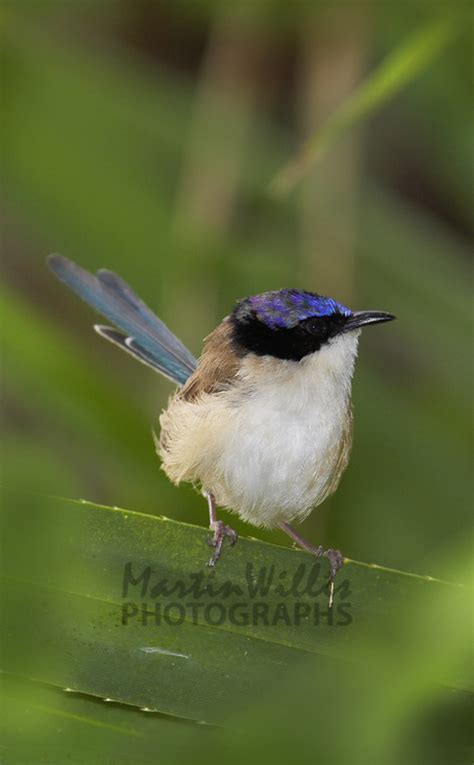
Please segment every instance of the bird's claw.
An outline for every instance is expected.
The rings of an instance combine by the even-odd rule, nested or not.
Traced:
[[[344,560],[342,553],[338,550],[333,548],[329,548],[325,551],[321,546],[318,550],[319,554],[327,558],[330,566],[330,575],[328,579],[329,595],[329,608],[332,608],[334,598],[335,580],[337,573],[343,566]]]
[[[216,564],[220,557],[223,544],[225,537],[229,538],[231,546],[233,546],[237,543],[238,535],[236,531],[222,521],[216,521],[210,525],[210,528],[213,533],[212,537],[208,539],[208,544],[214,548],[213,554],[208,562],[208,566],[212,567]]]
[[[323,551],[323,556],[327,558],[329,563],[331,575],[331,579],[334,579],[337,573],[343,566],[344,560],[342,553],[338,550],[333,548],[328,549]]]
[[[343,555],[339,550],[332,548],[324,549],[321,545],[317,548],[312,548],[316,557],[325,557],[328,559],[330,570],[330,575],[327,584],[329,588],[329,608],[332,608],[334,598],[335,584],[335,580],[337,573],[343,565],[344,561]]]

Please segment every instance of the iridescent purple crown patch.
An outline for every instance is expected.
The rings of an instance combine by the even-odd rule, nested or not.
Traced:
[[[248,298],[244,301],[251,310],[255,312],[257,318],[272,329],[290,328],[295,326],[301,321],[313,317],[322,317],[337,314],[348,317],[352,315],[352,311],[332,298],[305,291],[293,289],[282,290],[265,292]]]

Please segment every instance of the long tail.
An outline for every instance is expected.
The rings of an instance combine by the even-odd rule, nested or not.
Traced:
[[[52,272],[81,298],[115,325],[121,331],[95,324],[94,329],[103,337],[117,345],[141,361],[180,385],[185,383],[197,366],[197,360],[156,315],[136,295],[127,283],[114,273],[104,269],[99,270],[97,275],[93,275],[65,257],[58,254],[48,256],[47,263]]]

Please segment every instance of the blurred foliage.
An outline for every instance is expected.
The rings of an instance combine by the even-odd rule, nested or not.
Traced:
[[[310,169],[313,164],[341,137],[375,109],[380,109],[383,103],[390,98],[431,64],[458,31],[458,25],[450,24],[446,18],[423,29],[411,38],[381,65],[341,106],[318,130],[315,135],[308,140],[297,157],[289,162],[275,178],[273,184],[274,191],[278,194],[288,193]]]
[[[298,574],[312,560],[307,554],[243,538],[235,550],[226,550],[217,569],[203,573],[204,529],[131,511],[16,491],[5,493],[4,531],[11,543],[2,560],[3,591],[2,606],[3,666],[8,668],[4,689],[9,703],[5,734],[9,743],[22,726],[37,727],[20,746],[24,762],[46,762],[65,747],[64,735],[50,738],[55,715],[70,724],[74,741],[82,728],[104,728],[103,735],[71,750],[68,761],[99,762],[105,745],[112,762],[147,762],[159,736],[161,761],[188,761],[193,747],[203,747],[202,731],[191,725],[180,730],[163,725],[166,719],[156,715],[156,729],[141,722],[131,708],[232,727],[223,740],[219,731],[207,732],[206,757],[216,762],[224,744],[225,762],[258,755],[258,761],[275,762],[275,730],[269,724],[270,739],[258,740],[253,729],[262,722],[262,709],[245,712],[250,700],[264,698],[263,718],[281,715],[282,698],[291,727],[279,733],[279,762],[289,761],[293,731],[308,727],[308,713],[297,699],[315,697],[326,734],[317,737],[323,763],[352,753],[363,763],[369,750],[383,763],[396,740],[396,747],[413,745],[408,728],[428,702],[434,707],[452,700],[462,710],[471,681],[466,673],[470,643],[470,617],[465,588],[423,577],[347,561],[338,579],[332,616],[328,613],[323,570],[321,594],[316,597],[301,588],[309,579],[309,566],[303,579]],[[249,564],[255,574],[275,567],[275,584],[264,597],[249,598]],[[187,587],[204,573],[200,595],[183,595],[169,585],[181,580]],[[271,615],[281,614],[277,622],[240,618],[264,603]],[[281,618],[282,603],[288,614],[307,609],[299,624]],[[368,739],[356,735],[364,720],[370,719],[374,734]],[[299,593],[282,596],[277,587],[299,581]],[[218,604],[225,617],[214,622],[205,617],[206,607],[215,611]],[[25,540],[23,520],[27,508],[33,516],[31,533]],[[349,735],[341,741],[333,738],[345,717]],[[130,585],[125,593],[122,587],[128,562],[132,561]],[[234,589],[220,599],[212,593],[231,582]],[[151,574],[145,592],[139,575],[149,567]],[[470,560],[464,553],[458,564],[464,576]],[[252,735],[251,751],[240,729]],[[353,710],[353,694],[358,693],[359,707]],[[299,762],[314,761],[302,751]],[[187,609],[182,622],[177,608]],[[382,686],[387,697],[379,703]],[[455,752],[465,744],[462,735]],[[113,712],[102,707],[113,703]]]
[[[341,548],[349,557],[454,581],[467,580],[466,540],[471,534],[470,346],[471,336],[469,243],[472,235],[472,12],[468,3],[311,2],[192,2],[5,2],[1,8],[4,121],[2,125],[3,225],[2,293],[4,441],[2,472],[6,486],[87,499],[205,525],[206,507],[190,487],[174,489],[159,470],[150,431],[171,390],[170,385],[93,335],[91,312],[50,278],[43,259],[49,251],[60,251],[89,268],[108,267],[120,272],[197,354],[204,337],[241,296],[286,285],[332,293],[356,307],[393,310],[399,321],[363,336],[354,384],[356,427],[352,460],[338,493],[304,523],[305,534],[318,543]],[[395,625],[382,620],[364,633],[373,668],[368,674],[318,662],[282,675],[279,687],[262,672],[258,689],[230,715],[236,735],[177,723],[77,697],[11,677],[8,686],[8,742],[19,754],[12,762],[108,762],[126,762],[215,760],[261,762],[314,761],[317,752],[321,762],[467,762],[467,695],[438,688],[440,664],[453,665],[464,650],[466,608],[441,593],[405,605],[388,600],[398,617]],[[458,36],[421,67],[405,70],[404,87],[389,101],[375,98],[363,122],[333,143],[289,199],[274,200],[269,183],[303,144],[369,82],[423,30],[438,29],[439,39],[447,39],[454,24]],[[443,625],[444,652],[417,639],[422,622],[435,632]],[[17,501],[18,518],[34,539],[34,505]],[[134,729],[141,743],[127,749],[121,727]],[[280,532],[258,532],[261,539],[286,544]],[[83,758],[67,742],[90,747]],[[38,747],[28,753],[25,732]],[[254,533],[247,525],[235,524],[242,534]],[[160,738],[161,758],[153,756]]]

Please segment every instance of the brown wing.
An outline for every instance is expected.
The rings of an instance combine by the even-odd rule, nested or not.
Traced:
[[[223,389],[232,379],[238,371],[240,364],[240,358],[233,346],[230,320],[227,316],[216,329],[205,339],[203,351],[196,370],[187,381],[177,395],[184,400],[191,401],[205,393],[213,393]]]

